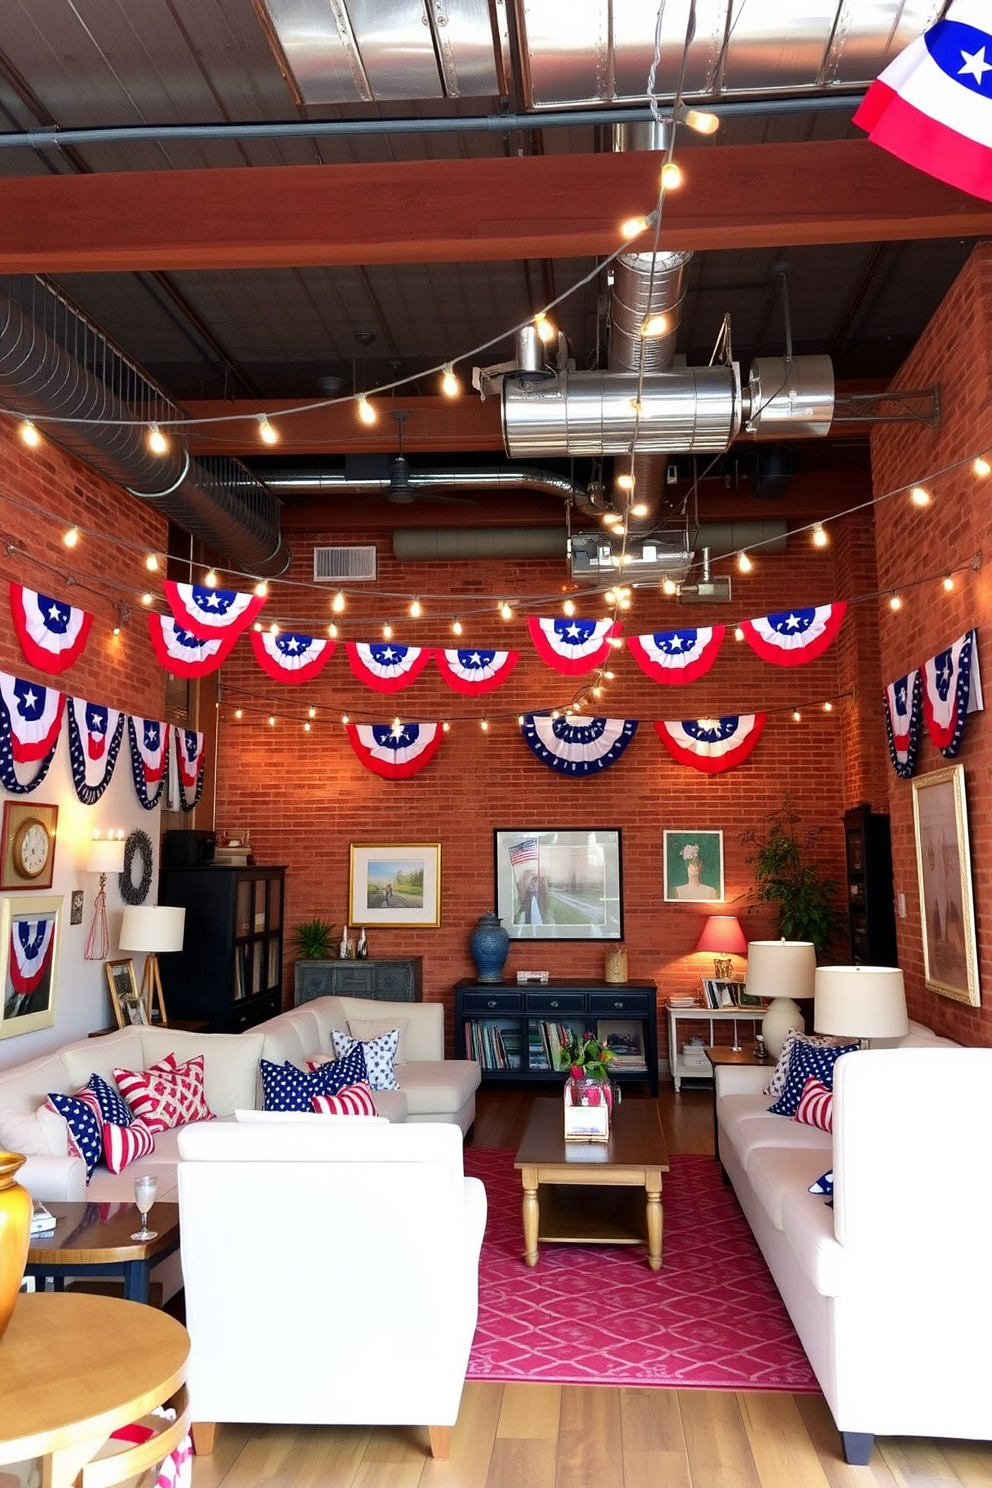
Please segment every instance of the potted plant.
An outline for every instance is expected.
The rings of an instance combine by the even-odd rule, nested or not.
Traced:
[[[335,951],[333,936],[336,926],[331,922],[318,918],[313,918],[297,924],[293,927],[292,934],[295,949],[300,959],[307,960],[333,959]]]
[[[763,903],[774,906],[777,932],[785,939],[812,942],[818,957],[826,951],[839,929],[840,919],[836,899],[840,886],[837,880],[827,876],[811,856],[822,831],[818,826],[801,829],[799,818],[788,802],[768,817],[768,832],[761,840],[752,829],[742,834],[741,842],[753,848],[746,859],[754,869],[755,885],[749,900],[749,909]]]

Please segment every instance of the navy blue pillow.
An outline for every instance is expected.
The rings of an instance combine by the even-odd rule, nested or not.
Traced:
[[[784,1089],[781,1095],[768,1109],[770,1113],[791,1116],[796,1112],[807,1080],[812,1077],[822,1081],[828,1089],[832,1089],[833,1071],[836,1060],[843,1054],[856,1051],[861,1047],[857,1043],[826,1047],[815,1047],[797,1042],[793,1047]]]
[[[316,1068],[314,1074],[322,1076],[324,1085],[319,1094],[335,1095],[348,1086],[363,1081],[368,1081],[368,1072],[362,1044],[358,1042],[346,1055],[339,1059],[327,1061]]]
[[[823,1200],[826,1206],[833,1207],[833,1192],[834,1188],[833,1169],[830,1169],[822,1175],[810,1185],[808,1190],[811,1194],[827,1196]]]
[[[95,1094],[103,1119],[117,1126],[130,1126],[135,1119],[133,1110],[120,1094],[105,1080],[94,1072],[88,1082],[87,1088]]]
[[[102,1119],[85,1100],[54,1091],[48,1095],[48,1103],[65,1118],[72,1140],[86,1166],[87,1183],[103,1154]]]
[[[321,1065],[309,1072],[304,1072],[288,1060],[281,1066],[264,1059],[260,1060],[265,1110],[312,1112],[312,1098],[316,1095],[334,1095],[346,1086],[367,1079],[364,1057],[360,1048],[355,1059],[355,1051],[344,1059]]]

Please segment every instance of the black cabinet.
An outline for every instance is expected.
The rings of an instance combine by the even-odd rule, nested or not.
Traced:
[[[323,996],[355,996],[388,1001],[419,1001],[422,997],[422,957],[404,958],[371,958],[360,960],[298,960],[294,967],[295,1005]]]
[[[589,1031],[608,1041],[618,1055],[611,1067],[611,1078],[619,1082],[649,1080],[652,1095],[658,1095],[657,990],[654,982],[609,983],[580,979],[554,979],[542,984],[485,984],[466,978],[455,985],[455,1056],[478,1059],[484,1080],[561,1080],[556,1061],[557,1048],[568,1033]]]
[[[844,817],[847,871],[847,888],[852,962],[872,965],[897,966],[896,933],[890,825],[888,815],[874,812],[866,805],[846,811]]]
[[[159,958],[168,1019],[207,1019],[210,1031],[239,1032],[276,1015],[281,1009],[283,938],[284,867],[231,868],[208,866],[161,870],[159,903],[182,906],[186,909],[183,950]]]

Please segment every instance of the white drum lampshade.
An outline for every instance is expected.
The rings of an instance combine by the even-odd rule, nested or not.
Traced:
[[[804,1016],[795,999],[812,998],[814,994],[815,948],[811,942],[782,940],[773,941],[751,941],[748,945],[748,962],[746,988],[749,995],[772,999],[762,1021],[762,1036],[767,1051],[777,1059],[789,1029],[803,1031],[805,1024]]]
[[[152,1022],[156,1005],[160,1021],[165,1024],[167,1019],[158,960],[158,954],[182,950],[186,908],[166,905],[126,906],[123,913],[119,942],[120,949],[146,953],[146,959],[141,988],[141,998],[145,1006],[147,1021]]]
[[[815,980],[814,1027],[819,1032],[868,1041],[874,1038],[899,1038],[909,1032],[903,974],[896,968],[861,965],[816,968]]]

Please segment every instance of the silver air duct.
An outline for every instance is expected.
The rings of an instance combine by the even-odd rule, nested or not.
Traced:
[[[458,467],[434,467],[408,471],[404,485],[412,493],[450,490],[464,492],[487,490],[531,490],[589,504],[587,492],[565,476],[537,467],[510,468],[495,467],[462,468]],[[273,472],[266,475],[266,488],[287,493],[310,491],[329,492],[349,495],[378,494],[389,495],[393,484],[390,476],[355,476],[345,470],[315,473]]]
[[[181,421],[184,413],[117,351],[81,313],[42,279],[20,280],[22,304],[0,290],[0,398],[7,409],[41,422],[47,437],[217,551],[232,566],[258,577],[274,577],[287,569],[291,555],[280,536],[278,500],[243,465],[231,459],[191,460],[181,438],[170,434],[170,451],[158,457],[149,451],[145,437],[148,423]]]
[[[393,556],[400,561],[428,561],[563,557],[567,551],[566,529],[556,526],[496,528],[405,528],[393,530]],[[688,529],[692,547],[709,549],[715,560],[745,548],[777,553],[785,550],[788,523],[781,519],[772,520],[710,523]],[[596,533],[582,535],[594,543],[603,541]]]

